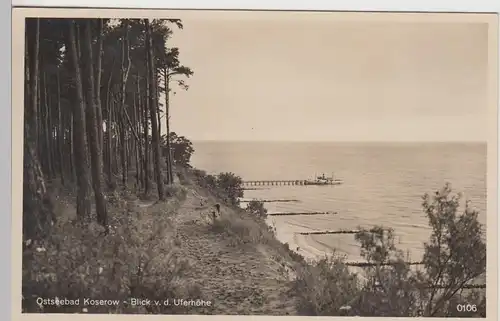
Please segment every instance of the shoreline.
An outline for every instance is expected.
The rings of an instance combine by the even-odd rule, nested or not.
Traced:
[[[311,230],[310,232],[287,232],[285,227],[278,228],[278,224],[272,216],[268,216],[266,223],[270,228],[277,227],[276,239],[283,244],[289,244],[290,250],[302,256],[308,261],[317,262],[325,257],[339,252],[336,247],[321,243],[322,247],[326,248],[327,251],[322,250],[306,242],[300,243],[297,238],[309,236],[311,237],[315,234],[322,234],[324,233]],[[422,243],[420,248],[416,249],[413,247],[405,251],[405,255],[409,255],[409,262],[415,262],[423,260],[424,245]],[[246,197],[246,191],[243,187],[243,201],[240,200],[240,208],[245,209],[245,205],[249,203],[252,200],[260,201],[260,199],[251,199]],[[358,263],[362,264],[367,263],[360,257],[359,253],[351,254],[354,258],[353,263]],[[482,238],[486,241],[486,224],[482,226]],[[355,234],[349,231],[345,232],[340,231],[336,232],[331,232],[327,234]],[[461,202],[460,206],[464,206],[468,201],[464,198]],[[350,256],[347,252],[341,252],[347,257],[346,261],[352,261],[347,258]],[[395,236],[397,236],[398,229],[394,229]],[[430,226],[425,226],[426,230],[431,230]],[[361,250],[360,244],[356,244],[356,247]],[[299,198],[296,202],[303,202]],[[262,206],[266,207],[265,202]],[[299,251],[295,250],[299,247]]]
[[[300,244],[296,239],[302,236],[294,232],[287,233],[286,228],[282,227],[278,228],[276,221],[272,216],[268,216],[265,221],[266,225],[270,228],[276,228],[276,231],[274,235],[277,241],[281,243],[284,246],[288,246],[289,250],[303,257],[309,264],[313,264],[320,261],[322,259],[335,253],[336,249],[331,247],[331,251],[327,252],[318,249],[311,245],[307,244]],[[246,207],[242,205],[248,204],[250,200],[246,200],[244,201],[240,201],[238,206],[244,211]],[[246,190],[243,190],[244,195]],[[299,249],[297,252],[297,248]]]

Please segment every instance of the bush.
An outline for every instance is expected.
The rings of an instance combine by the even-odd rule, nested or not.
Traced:
[[[205,171],[196,169],[192,169],[192,174],[196,183],[200,186],[207,189],[212,192],[214,193],[218,189],[217,184],[217,180],[215,176],[207,174]]]
[[[217,175],[216,182],[218,188],[222,193],[225,199],[229,204],[234,205],[239,205],[239,198],[243,197],[244,194],[242,185],[243,183],[242,178],[230,172],[221,173]]]
[[[253,200],[248,203],[246,208],[245,210],[252,215],[264,219],[267,217],[267,210],[264,206],[264,203],[260,201],[256,200]]]
[[[196,169],[192,169],[192,174],[197,184],[202,187],[207,189],[211,192],[217,197],[231,205],[239,205],[239,198],[244,196],[242,183],[242,178],[230,172],[220,173],[216,176],[212,175],[209,175],[204,171]]]
[[[292,260],[293,262],[301,264],[302,266],[307,265],[308,265],[308,263],[304,257],[300,254],[296,252],[291,249],[290,248],[288,243],[281,243],[284,250],[289,256]]]
[[[413,275],[409,265],[405,262],[405,258],[402,251],[398,250],[395,246],[393,230],[380,227],[375,227],[369,230],[360,232],[356,234],[355,238],[361,246],[361,256],[368,262],[376,265],[373,267],[364,268],[364,281],[360,290],[360,293],[354,309],[355,313],[362,316],[417,316],[420,312],[417,302],[418,298],[418,282],[417,277]],[[388,262],[393,263],[390,265],[380,265]]]
[[[425,270],[423,281],[425,285],[444,287],[444,289],[432,289],[426,296],[425,315],[432,316],[445,316],[447,311],[456,309],[450,302],[463,287],[486,273],[486,247],[481,225],[478,220],[478,212],[471,208],[469,202],[466,202],[465,210],[459,215],[459,207],[461,195],[453,194],[449,184],[441,190],[436,192],[433,196],[425,195],[423,199],[423,207],[432,229],[432,233],[429,242],[425,244],[425,252],[423,260]]]
[[[181,185],[173,184],[174,185],[169,185],[165,186],[165,192],[168,197],[171,198],[173,197],[179,201],[181,201],[185,200],[187,195],[187,191],[185,187]]]
[[[218,188],[217,184],[217,180],[215,176],[211,175],[207,175],[204,180],[204,186],[210,190],[213,191],[217,189]]]
[[[195,180],[199,182],[200,181],[207,175],[206,171],[194,168],[190,171],[191,173],[195,179]]]
[[[299,297],[297,309],[301,315],[315,315],[319,316],[334,315],[340,315],[341,308],[352,303],[359,295],[358,282],[356,275],[349,272],[347,267],[343,263],[343,258],[334,254],[330,257],[327,257],[309,266],[305,266],[297,271],[297,276],[295,284],[295,290]]]
[[[185,168],[189,168],[191,167],[190,163],[191,157],[194,152],[194,149],[190,140],[183,136],[178,136],[175,132],[171,132],[169,136],[171,152],[174,164]],[[167,139],[167,135],[161,135],[161,145],[162,153],[164,156],[168,155]]]
[[[187,172],[185,168],[179,168],[176,170],[176,174],[178,178],[181,185],[186,185],[190,184],[189,178],[188,177]]]
[[[31,244],[23,249],[22,312],[46,312],[61,313],[82,312],[82,301],[79,306],[46,306],[42,308],[36,304],[36,298],[54,298],[81,299],[86,298],[97,299],[126,300],[143,295],[149,298],[179,297],[186,294],[186,286],[178,283],[179,278],[187,267],[186,262],[179,258],[173,243],[174,232],[168,217],[164,212],[167,205],[163,204],[159,208],[140,209],[122,202],[117,202],[117,206],[109,210],[117,214],[112,216],[110,234],[106,236],[102,236],[102,227],[94,223],[87,225],[68,221],[54,227],[50,236],[39,244]],[[150,312],[141,308],[120,304],[116,306],[87,306],[87,312],[116,313],[141,313]]]
[[[468,202],[463,212],[459,212],[460,195],[453,194],[448,184],[432,196],[425,195],[422,205],[432,231],[429,242],[425,243],[425,253],[423,259],[423,270],[412,271],[402,252],[396,248],[392,229],[377,227],[359,232],[355,237],[361,248],[361,256],[374,265],[364,269],[362,275],[355,275],[348,270],[338,258],[322,260],[312,265],[304,265],[296,280],[296,286],[299,297],[299,310],[308,315],[340,315],[347,310],[349,315],[370,316],[399,316],[403,317],[420,316],[462,316],[485,317],[485,290],[465,290],[465,286],[486,272],[486,246],[483,239],[482,226],[477,220],[478,212],[471,210]],[[476,305],[477,312],[457,314],[456,307],[458,302]]]

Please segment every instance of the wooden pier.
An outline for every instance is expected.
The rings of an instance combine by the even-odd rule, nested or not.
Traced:
[[[248,186],[271,186],[290,185],[304,185],[306,184],[306,180],[250,180],[248,181],[243,181],[243,185]]]
[[[250,180],[246,181],[242,181],[244,186],[287,186],[285,185],[292,186],[317,186],[334,185],[338,185],[342,184],[342,181],[336,180],[329,182],[319,183],[311,182],[307,180]]]

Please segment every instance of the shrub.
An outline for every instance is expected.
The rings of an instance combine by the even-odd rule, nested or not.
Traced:
[[[446,184],[444,188],[437,192],[432,196],[426,194],[422,205],[432,230],[430,239],[425,245],[422,271],[411,270],[402,252],[396,248],[392,230],[379,227],[361,231],[354,237],[361,247],[361,256],[374,265],[363,269],[362,275],[351,274],[339,259],[327,259],[303,268],[297,276],[296,285],[299,298],[299,310],[310,315],[341,315],[343,311],[349,311],[350,315],[369,316],[399,316],[403,317],[420,316],[466,316],[485,317],[485,291],[465,290],[465,286],[486,272],[486,247],[483,237],[481,224],[477,220],[478,213],[470,208],[469,203],[460,214],[460,196],[452,193],[450,186]],[[460,302],[477,306],[476,312],[457,314],[456,305]],[[331,292],[337,287],[344,290],[338,291],[342,295]]]
[[[198,169],[194,168],[190,171],[191,173],[197,181],[199,181],[204,178],[207,174],[206,171],[205,171]]]
[[[423,259],[425,270],[423,279],[424,285],[435,287],[426,295],[425,316],[444,316],[448,310],[453,310],[457,308],[451,305],[450,300],[466,285],[486,273],[486,248],[481,225],[478,220],[478,212],[471,208],[469,202],[466,202],[465,210],[459,214],[461,195],[453,194],[449,184],[432,196],[426,194],[423,199],[423,208],[432,229],[432,233],[429,242],[425,244],[425,253]],[[436,286],[445,288],[439,290]]]
[[[183,136],[178,136],[175,132],[171,132],[169,136],[171,152],[174,163],[176,165],[187,168],[191,167],[190,163],[191,157],[194,152],[194,149],[190,140]],[[161,139],[161,143],[162,151],[163,155],[168,155],[167,140],[167,135],[162,135]]]
[[[217,184],[217,180],[215,176],[207,174],[204,170],[193,169],[191,172],[193,176],[196,183],[200,186],[207,189],[212,192],[216,192],[217,188],[218,188]]]
[[[361,246],[361,256],[368,262],[376,265],[373,267],[368,267],[364,269],[363,281],[358,300],[354,308],[355,313],[362,316],[417,316],[419,312],[419,308],[416,303],[418,299],[418,279],[413,275],[409,265],[405,263],[405,258],[402,251],[398,250],[395,246],[393,230],[380,227],[375,227],[369,230],[360,232],[356,234],[355,238]],[[390,265],[381,265],[388,262],[393,263]]]
[[[185,295],[185,286],[177,284],[179,278],[186,269],[186,264],[177,254],[173,241],[173,231],[168,216],[164,214],[165,204],[157,208],[139,209],[125,202],[117,202],[116,207],[110,207],[110,212],[117,214],[110,216],[110,235],[102,236],[102,227],[94,223],[87,224],[70,222],[55,225],[50,235],[42,243],[26,245],[23,251],[22,308],[23,312],[57,312],[61,313],[81,312],[82,306],[46,306],[42,308],[36,304],[36,298],[63,298],[74,299],[81,298],[124,300],[144,294],[149,298]],[[117,313],[144,313],[143,308],[120,304],[116,306],[87,306],[88,312]]]
[[[187,195],[187,191],[185,187],[181,185],[174,184],[172,185],[166,185],[165,188],[165,192],[168,197],[171,198],[173,197],[178,200],[181,201],[185,200]]]
[[[208,188],[209,190],[213,191],[217,189],[218,188],[217,184],[217,180],[215,176],[211,175],[207,175],[204,180],[204,186]]]
[[[216,176],[208,174],[204,171],[193,169],[192,174],[194,178],[198,185],[207,189],[213,194],[217,197],[231,205],[239,205],[239,198],[244,195],[242,186],[243,182],[241,178],[233,173],[229,172],[220,173]]]
[[[216,182],[218,189],[222,192],[225,199],[229,204],[234,205],[239,205],[239,198],[244,196],[242,184],[243,184],[242,178],[230,172],[225,172],[217,175]]]
[[[257,217],[264,219],[267,217],[267,210],[264,206],[264,203],[260,201],[256,200],[251,200],[247,205],[245,210],[249,213]]]
[[[190,182],[187,173],[186,169],[182,168],[178,168],[176,171],[176,174],[178,178],[181,185],[186,185],[190,184]]]
[[[334,254],[310,265],[305,265],[297,271],[297,276],[295,284],[295,290],[299,297],[297,309],[301,315],[315,315],[319,316],[334,315],[340,315],[340,309],[349,304],[357,298],[359,290],[358,287],[358,281],[356,275],[349,272],[347,267],[343,263],[343,258]]]

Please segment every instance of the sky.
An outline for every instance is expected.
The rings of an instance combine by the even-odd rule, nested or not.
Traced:
[[[175,32],[169,45],[179,47],[181,62],[192,68],[195,74],[188,81],[189,91],[176,90],[171,102],[171,129],[192,140],[315,141],[487,141],[488,25],[479,23],[435,22],[356,21],[329,19],[295,19],[290,14],[289,19],[274,19],[258,16],[253,19],[230,19],[199,18],[183,19],[184,29]]]

